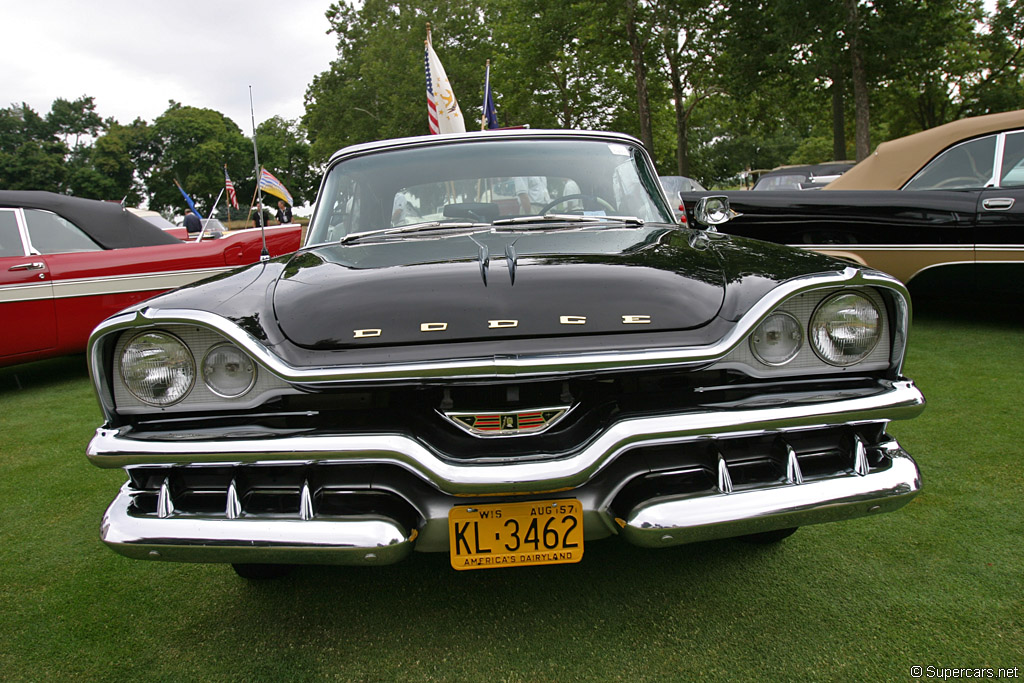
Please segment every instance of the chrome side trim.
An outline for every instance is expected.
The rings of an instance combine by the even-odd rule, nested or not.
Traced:
[[[268,370],[286,381],[297,384],[311,384],[344,381],[385,383],[429,379],[494,379],[507,377],[544,376],[583,372],[606,372],[644,368],[697,365],[718,360],[743,341],[751,331],[784,299],[808,291],[829,286],[860,286],[885,288],[896,292],[897,299],[910,300],[905,286],[896,279],[881,272],[848,267],[839,272],[799,277],[781,284],[756,303],[722,339],[710,345],[572,354],[548,354],[462,358],[407,363],[344,365],[328,367],[300,367],[289,364],[232,321],[206,311],[146,308],[113,316],[99,325],[90,338],[88,356],[93,378],[108,416],[114,411],[108,397],[110,393],[103,371],[100,341],[108,335],[127,329],[158,324],[190,324],[208,328],[224,336],[243,349]],[[909,315],[905,307],[899,306],[895,323],[897,337],[905,336]]]
[[[235,267],[215,267],[201,269],[158,272],[108,277],[97,277],[54,281],[54,298],[67,298],[125,293],[141,291],[152,291],[172,289],[189,284],[204,278],[230,271]]]
[[[114,468],[145,464],[169,464],[182,463],[225,464],[292,461],[381,463],[399,465],[446,493],[457,494],[545,491],[580,486],[620,456],[635,447],[689,442],[717,435],[753,435],[835,425],[880,422],[916,417],[924,408],[924,396],[909,379],[893,382],[880,381],[878,394],[812,404],[804,403],[758,408],[702,411],[666,416],[628,419],[613,424],[581,450],[551,459],[526,462],[483,462],[461,463],[438,456],[413,437],[402,434],[335,436],[310,435],[268,439],[201,441],[145,441],[122,436],[118,430],[99,428],[87,448],[87,456],[97,467]]]
[[[50,280],[43,281],[0,287],[0,303],[9,303],[42,300],[53,300],[53,285]]]
[[[623,538],[634,544],[647,547],[662,547],[848,519],[895,510],[905,505],[920,491],[922,484],[920,472],[912,458],[894,443],[887,455],[892,460],[889,468],[865,474],[852,474],[840,477],[723,494],[688,497],[666,497],[646,501],[636,506],[621,523]]]
[[[101,526],[101,540],[118,553],[136,559],[200,562],[238,562],[369,565],[394,563],[404,559],[412,550],[416,532],[408,532],[397,522],[386,518],[318,519],[247,518],[221,519],[171,515],[166,517],[132,514],[130,487],[126,483],[106,511]]]
[[[220,267],[195,270],[188,270],[109,277],[82,278],[65,280],[52,279],[42,283],[19,284],[0,287],[0,302],[26,301],[108,295],[147,291],[160,291],[180,287],[214,275],[228,272],[233,267]],[[40,261],[39,267],[46,266]],[[31,263],[24,266],[31,266],[37,264]]]

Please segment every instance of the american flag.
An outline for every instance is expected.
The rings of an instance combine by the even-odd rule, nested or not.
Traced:
[[[235,209],[239,209],[239,206],[234,185],[229,176],[225,164],[224,169],[226,190],[228,203]]]
[[[425,61],[426,85],[429,129],[431,134],[439,134],[439,126],[437,116],[437,111],[432,82],[432,78],[430,62],[430,47],[429,42],[425,42]]]
[[[465,123],[450,82],[440,61],[432,46],[428,32],[428,39],[425,46],[425,61],[429,127],[432,134],[457,133],[466,133]]]

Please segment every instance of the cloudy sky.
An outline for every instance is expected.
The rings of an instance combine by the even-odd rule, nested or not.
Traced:
[[[303,95],[314,75],[326,70],[336,55],[333,36],[327,35],[328,23],[324,15],[331,0],[177,0],[173,3],[149,0],[0,0],[0,15],[4,29],[3,46],[0,50],[0,108],[24,102],[44,116],[57,96],[73,100],[83,95],[94,96],[97,112],[127,125],[138,116],[150,122],[165,111],[171,98],[185,105],[214,109],[231,118],[247,136],[252,133],[248,92],[251,84],[256,124],[277,114],[291,120],[303,115]]]

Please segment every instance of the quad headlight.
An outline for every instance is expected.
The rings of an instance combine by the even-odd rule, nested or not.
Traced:
[[[124,383],[129,392],[140,401],[155,406],[170,406],[186,397],[193,386],[196,374],[196,364],[187,346],[176,337],[165,332],[153,331],[139,334],[128,342],[121,354],[121,372]]]
[[[882,330],[882,321],[880,312],[876,305],[864,295],[846,290],[829,297],[820,303],[811,317],[808,334],[812,348],[820,359],[833,366],[848,366],[856,363],[868,356],[878,343]]]
[[[800,350],[803,340],[803,331],[799,322],[793,315],[782,311],[777,311],[768,316],[754,331],[750,338],[750,348],[755,357],[761,362],[767,365],[774,366],[784,365],[794,358]]]
[[[235,398],[249,391],[256,379],[256,370],[255,363],[237,347],[227,342],[212,347],[205,356],[202,363],[202,376],[206,385],[214,394],[226,398]]]

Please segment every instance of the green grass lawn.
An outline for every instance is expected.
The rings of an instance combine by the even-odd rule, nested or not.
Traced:
[[[910,667],[1024,667],[1024,409],[1024,322],[951,319],[918,310],[906,369],[930,401],[922,417],[890,428],[922,466],[925,491],[905,509],[880,517],[806,528],[776,547],[759,547],[726,540],[662,550],[642,550],[611,539],[589,544],[582,564],[459,573],[449,568],[447,556],[416,554],[404,564],[381,568],[303,567],[284,580],[253,584],[237,578],[228,566],[140,562],[119,557],[98,541],[99,519],[125,476],[88,465],[83,450],[101,418],[80,356],[0,370],[0,679],[7,680],[261,680],[331,678],[346,680],[610,680],[657,679],[910,680]]]

